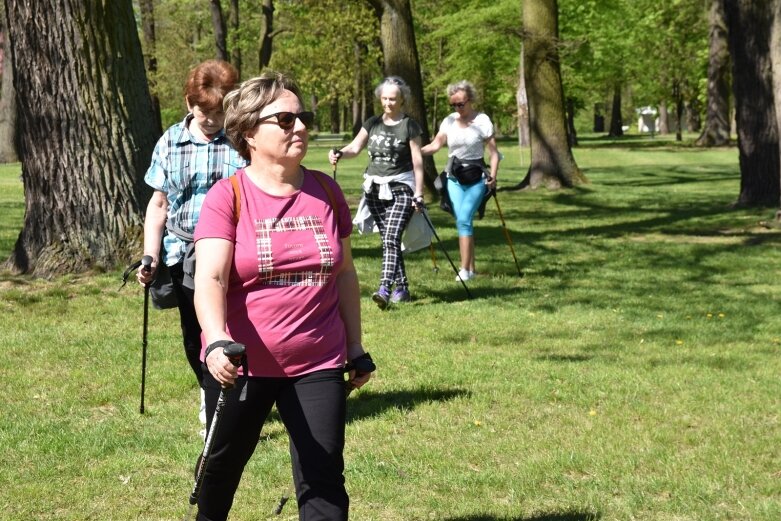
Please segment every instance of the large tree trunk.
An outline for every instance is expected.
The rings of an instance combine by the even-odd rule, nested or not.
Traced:
[[[430,136],[426,114],[419,59],[412,20],[410,0],[368,0],[378,16],[380,27],[381,46],[384,60],[384,74],[388,76],[395,75],[404,79],[410,87],[412,94],[412,100],[406,100],[403,109],[407,114],[418,122],[423,132],[422,139],[423,144],[427,144],[430,140]],[[425,184],[434,193],[434,180],[438,174],[432,156],[425,156],[424,161]]]
[[[269,65],[272,55],[273,33],[273,18],[274,11],[273,0],[262,0],[262,11],[261,26],[259,34],[259,43],[258,64],[261,71]]]
[[[665,135],[670,133],[669,117],[669,113],[666,101],[662,101],[659,105],[659,117],[658,133],[661,135]]]
[[[358,42],[354,42],[354,53],[355,63],[353,83],[352,117],[351,128],[352,135],[354,138],[361,129],[362,121],[362,102],[364,97],[364,75],[363,71],[364,53],[364,48]]]
[[[773,7],[770,43],[770,54],[773,72],[772,79],[774,98],[774,106],[776,119],[777,139],[781,148],[781,139],[777,136],[781,135],[781,0],[774,0]],[[781,157],[781,149],[779,149],[779,157]],[[781,201],[777,202],[781,205]]]
[[[553,189],[572,186],[585,180],[574,159],[568,141],[565,119],[564,96],[560,72],[558,47],[558,10],[557,1],[543,0],[525,0],[522,5],[523,17],[523,32],[524,74],[529,100],[531,151],[531,161],[526,177],[516,188],[535,188],[543,186]]]
[[[518,118],[518,143],[520,148],[527,147],[530,145],[529,110],[525,80],[524,67],[523,49],[521,49],[520,57],[519,76],[519,83],[516,95]]]
[[[215,57],[220,60],[229,61],[226,36],[226,25],[220,0],[210,0],[210,7],[212,23],[212,27],[215,41]]]
[[[614,84],[612,107],[610,116],[609,137],[618,137],[623,136],[623,120],[621,108],[622,103],[621,92],[621,84]]]
[[[25,196],[24,224],[9,262],[11,268],[41,276],[84,271],[92,267],[108,270],[124,264],[141,251],[142,209],[149,195],[142,180],[155,143],[154,117],[146,80],[140,42],[130,0],[52,0],[46,10],[29,0],[5,0],[12,45],[12,56],[18,111],[19,152],[22,159],[22,174]]]
[[[736,204],[740,206],[778,206],[781,184],[780,173],[778,128],[773,91],[773,78],[770,47],[773,11],[769,3],[749,0],[724,0],[725,18],[728,28],[729,47],[733,65],[733,88],[735,100],[741,181],[740,192]]]
[[[18,158],[16,150],[16,135],[17,111],[13,81],[13,69],[11,61],[11,51],[10,40],[4,10],[0,10],[0,38],[2,42],[0,46],[0,163],[17,162]]]
[[[676,105],[676,120],[677,124],[676,133],[676,141],[682,141],[682,135],[684,124],[683,118],[684,110],[684,104],[683,97],[681,91],[680,84],[676,81],[673,87],[673,97],[675,101]]]
[[[156,88],[157,84],[157,72],[156,41],[155,24],[153,0],[140,0],[139,4],[142,26],[142,32],[144,40],[144,60],[147,73],[147,79],[151,95],[152,104],[155,117],[154,128],[158,133],[162,133],[162,126],[160,108],[160,103]]]
[[[709,39],[709,59],[708,68],[706,122],[703,130],[695,144],[702,146],[721,146],[728,145],[730,140],[729,73],[729,55],[726,24],[724,16],[723,0],[711,0],[709,15],[710,34]]]

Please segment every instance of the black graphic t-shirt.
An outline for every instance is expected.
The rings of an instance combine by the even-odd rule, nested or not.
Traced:
[[[386,125],[383,121],[381,116],[375,116],[366,120],[363,125],[369,135],[367,149],[371,160],[366,173],[375,176],[390,176],[413,170],[409,141],[421,135],[421,129],[417,122],[405,115],[396,125]]]

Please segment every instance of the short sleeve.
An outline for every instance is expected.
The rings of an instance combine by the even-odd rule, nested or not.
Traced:
[[[417,121],[412,118],[408,116],[408,136],[409,140],[414,139],[422,135],[422,130],[420,126]]]
[[[489,117],[486,114],[482,113],[475,119],[484,141],[485,140],[488,139],[494,135],[494,128],[492,123]]]
[[[234,221],[234,199],[233,188],[230,178],[219,180],[208,192],[200,212],[200,217],[194,232],[194,242],[206,238],[220,238],[234,242],[236,238],[236,225]]]
[[[156,190],[164,192],[168,192],[168,157],[169,151],[167,135],[165,133],[158,141],[154,149],[150,165],[145,175],[144,179],[147,185]]]
[[[366,130],[368,132],[367,133],[371,134],[371,129],[376,123],[378,119],[378,116],[373,116],[364,121],[362,128]]]
[[[343,239],[351,235],[353,228],[351,213],[340,185],[329,176],[321,172],[318,174],[314,173],[311,175],[319,175],[323,182],[327,183],[334,198],[333,203],[337,206],[334,209],[334,215],[338,220],[339,237]]]

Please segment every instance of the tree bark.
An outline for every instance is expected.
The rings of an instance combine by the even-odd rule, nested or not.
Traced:
[[[774,0],[772,10],[772,19],[770,41],[770,56],[773,70],[772,81],[774,96],[774,107],[776,120],[776,139],[779,145],[778,155],[781,158],[781,126],[781,0]],[[781,198],[781,187],[780,189],[779,198]],[[781,206],[781,200],[777,203]]]
[[[529,188],[533,189],[543,186],[553,189],[572,186],[586,180],[576,164],[568,142],[565,118],[564,97],[560,71],[558,47],[558,6],[556,0],[525,0],[522,5],[523,21],[523,32],[524,73],[529,101],[531,153],[531,161],[526,177],[514,188],[518,189]]]
[[[574,122],[575,114],[575,99],[568,97],[566,100],[566,118],[567,128],[568,144],[570,147],[574,147],[578,145],[577,133]]]
[[[229,57],[227,49],[226,30],[226,25],[220,0],[210,0],[210,9],[212,22],[212,26],[215,42],[215,57],[220,60],[229,61]]]
[[[601,101],[600,103],[594,103],[594,113],[593,132],[604,132],[605,128],[604,105]]]
[[[162,134],[162,127],[159,98],[156,92],[157,81],[157,74],[156,39],[153,0],[140,0],[139,4],[144,42],[144,60],[147,73],[147,79],[150,91],[152,104],[155,117],[154,125],[157,132]]]
[[[669,113],[666,101],[664,101],[659,104],[659,117],[658,133],[661,135],[665,135],[670,133],[669,117]]]
[[[520,148],[527,147],[530,145],[529,110],[528,99],[526,88],[524,69],[523,49],[521,49],[519,71],[519,83],[516,95],[518,118],[518,143]]]
[[[92,268],[110,270],[125,264],[141,251],[143,201],[148,200],[149,192],[142,180],[156,140],[153,111],[147,85],[140,42],[130,0],[51,0],[50,8],[42,9],[31,0],[6,0],[5,5],[12,44],[12,57],[18,114],[19,152],[22,159],[22,175],[25,197],[24,225],[8,263],[12,269],[40,276],[79,272]]]
[[[408,115],[418,122],[422,130],[422,144],[427,144],[430,140],[430,136],[424,101],[424,94],[420,70],[420,65],[412,20],[410,0],[367,0],[376,12],[380,26],[381,45],[384,61],[384,75],[389,76],[394,75],[403,78],[411,89],[412,99],[406,100],[403,109]],[[425,185],[434,193],[434,180],[438,174],[432,156],[425,156],[424,163]]]
[[[682,135],[684,124],[683,118],[684,110],[684,105],[683,96],[681,92],[680,84],[676,81],[673,87],[673,97],[675,101],[676,105],[676,120],[677,124],[676,133],[676,141],[682,141]]]
[[[621,84],[614,84],[613,97],[610,119],[609,136],[612,137],[619,137],[623,136],[623,121],[621,107],[622,102],[621,99],[622,94],[621,92]]]
[[[727,29],[724,14],[723,0],[711,0],[709,15],[710,32],[709,37],[709,57],[707,77],[707,104],[705,125],[701,134],[696,141],[696,145],[709,147],[729,145],[730,139],[729,73],[729,55]]]
[[[0,10],[0,38],[2,42],[0,49],[0,148],[0,163],[16,162],[19,160],[16,149],[17,110],[13,82],[13,69],[11,61],[11,51],[10,40],[4,10]]]
[[[229,30],[231,64],[237,69],[240,78],[241,77],[242,57],[239,42],[240,17],[239,4],[239,0],[229,0],[229,22],[230,32]]]
[[[740,191],[736,204],[740,206],[778,206],[781,184],[780,172],[778,126],[773,89],[773,77],[770,45],[773,10],[768,3],[749,0],[724,0],[725,16],[728,29],[728,38],[733,70],[733,90],[735,99],[741,182]]]
[[[274,8],[272,0],[263,0],[262,5],[262,11],[261,26],[259,36],[259,41],[258,64],[261,71],[269,65],[272,55],[273,33]]]

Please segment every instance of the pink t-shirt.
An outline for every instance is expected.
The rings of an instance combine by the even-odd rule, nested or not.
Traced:
[[[337,183],[324,174],[306,171],[301,189],[291,196],[279,197],[265,193],[252,182],[242,168],[236,174],[242,192],[239,224],[234,224],[234,194],[230,179],[224,179],[215,184],[206,195],[194,236],[195,241],[205,238],[222,238],[236,243],[227,296],[227,330],[234,340],[246,345],[249,375],[268,377],[298,376],[317,370],[342,367],[346,353],[346,333],[339,311],[335,272],[340,268],[343,258],[341,239],[351,235],[352,225],[349,208]],[[313,175],[317,175],[331,187],[337,208],[333,208],[326,192]],[[204,340],[201,356],[202,360],[206,345]]]

